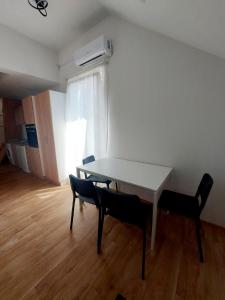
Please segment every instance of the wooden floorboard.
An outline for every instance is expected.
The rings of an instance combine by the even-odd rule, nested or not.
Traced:
[[[11,166],[4,165],[0,167],[0,300],[6,300],[11,299],[16,300],[20,299],[27,300],[37,299],[47,300],[58,299],[62,300],[79,299],[105,299],[114,300],[119,293],[127,299],[163,299],[186,300],[199,299],[225,299],[225,229],[220,228],[206,223],[203,224],[203,238],[205,261],[204,265],[199,263],[194,227],[191,221],[180,217],[163,214],[159,217],[156,254],[150,253],[150,231],[148,235],[148,247],[146,263],[146,280],[142,281],[140,277],[141,247],[142,235],[139,229],[129,225],[122,224],[107,216],[105,223],[101,255],[96,254],[96,242],[98,215],[97,209],[91,205],[86,205],[82,213],[79,209],[79,205],[76,206],[73,232],[69,231],[69,225],[72,200],[70,186],[57,187],[32,175],[26,174]]]

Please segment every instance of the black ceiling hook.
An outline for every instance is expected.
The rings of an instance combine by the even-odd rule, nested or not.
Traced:
[[[47,16],[47,12],[46,8],[48,7],[48,3],[47,0],[28,0],[28,2],[32,7],[36,9],[40,12],[42,16],[46,17]]]

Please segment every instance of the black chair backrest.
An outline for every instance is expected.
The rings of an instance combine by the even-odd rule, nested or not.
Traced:
[[[83,164],[84,165],[89,163],[95,161],[95,156],[93,155],[91,155],[87,157],[82,160]]]
[[[97,188],[97,192],[99,197],[100,204],[109,214],[110,215],[124,222],[133,224],[134,223],[138,223],[140,226],[140,220],[142,224],[145,220],[144,219],[143,212],[144,212],[142,203],[140,201],[139,197],[135,195],[133,195],[122,193],[115,192],[107,189]]]
[[[205,205],[212,187],[213,185],[213,181],[212,177],[208,174],[204,174],[200,183],[197,190],[195,197],[199,200],[199,196],[200,198],[200,204],[199,202],[200,213],[201,213]]]
[[[70,182],[71,188],[73,192],[76,196],[76,193],[83,197],[96,199],[96,191],[94,186],[92,182],[84,179],[80,179],[76,177],[73,175],[69,175]]]

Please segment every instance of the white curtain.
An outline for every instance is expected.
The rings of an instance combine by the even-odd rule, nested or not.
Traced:
[[[87,73],[73,79],[69,80],[67,89],[66,112],[66,168],[67,174],[76,174],[76,166],[81,165],[83,158],[89,155],[95,155],[96,159],[102,158],[106,156],[107,148],[108,120],[107,94],[106,91],[106,77],[105,66],[101,66]]]

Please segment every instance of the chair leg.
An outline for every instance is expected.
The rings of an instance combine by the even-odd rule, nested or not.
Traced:
[[[145,262],[146,246],[146,224],[143,230],[143,244],[142,259],[142,280],[146,279],[145,278]]]
[[[80,208],[80,212],[83,212],[84,201],[80,199],[79,200]]]
[[[204,262],[203,253],[201,240],[200,227],[200,220],[198,219],[195,220],[196,232],[197,241],[198,245],[199,253],[200,262]]]
[[[97,247],[97,254],[100,254],[101,250],[101,245],[102,235],[104,220],[104,213],[102,208],[100,206],[99,208],[99,213],[98,228],[98,232]]]
[[[73,201],[72,206],[71,217],[70,226],[70,230],[72,230],[73,222],[74,214],[75,202],[76,198],[74,194],[73,196]]]

